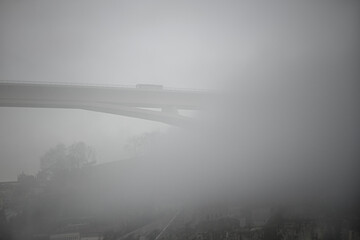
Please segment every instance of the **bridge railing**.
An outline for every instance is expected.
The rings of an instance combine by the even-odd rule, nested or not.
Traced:
[[[0,84],[20,84],[41,85],[43,84],[48,85],[53,85],[68,86],[99,87],[120,88],[138,89],[136,86],[136,84],[132,85],[126,84],[106,83],[106,84],[101,83],[97,83],[89,82],[91,83],[73,82],[67,82],[63,81],[59,82],[54,82],[32,81],[10,80],[2,80],[1,79]],[[162,90],[171,91],[180,91],[201,92],[209,92],[209,90],[207,89],[191,88],[186,88],[168,87],[164,86]],[[144,90],[155,90],[153,89],[141,89]]]

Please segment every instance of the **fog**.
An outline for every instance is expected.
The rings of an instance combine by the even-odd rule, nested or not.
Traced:
[[[0,77],[2,81],[14,82],[18,81],[112,85],[159,84],[169,88],[204,89],[213,96],[194,114],[190,114],[192,125],[182,128],[144,120],[80,110],[0,108],[1,149],[0,180],[14,180],[21,171],[34,175],[41,170],[39,161],[44,154],[60,142],[68,146],[81,140],[96,151],[97,164],[81,169],[73,177],[52,183],[53,188],[70,193],[60,205],[65,206],[61,216],[90,216],[102,217],[120,214],[122,218],[131,218],[144,210],[147,214],[166,209],[181,209],[216,202],[246,206],[280,206],[296,204],[335,207],[359,206],[360,170],[359,47],[359,4],[355,1],[281,1],[265,2],[241,1],[117,2],[113,1],[99,2],[94,1],[62,2],[49,1],[21,2],[1,1],[0,7]]]

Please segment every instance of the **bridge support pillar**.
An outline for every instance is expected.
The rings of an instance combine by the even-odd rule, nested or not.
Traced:
[[[164,106],[166,107],[162,107],[162,109],[161,109],[163,113],[172,114],[178,115],[178,109],[174,106]]]

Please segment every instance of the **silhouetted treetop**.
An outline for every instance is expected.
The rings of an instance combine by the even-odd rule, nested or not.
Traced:
[[[83,142],[77,142],[67,147],[67,146],[63,144],[59,144],[53,148],[49,150],[41,157],[40,162],[40,167],[41,169],[38,175],[39,178],[47,180],[51,178],[56,175],[60,175],[64,173],[69,172],[76,169],[80,169],[86,166],[94,164],[96,161],[95,152],[93,148],[87,145]]]

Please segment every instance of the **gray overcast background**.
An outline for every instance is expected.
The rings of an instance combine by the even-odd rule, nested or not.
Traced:
[[[13,81],[66,82],[102,84],[134,85],[138,83],[161,84],[168,87],[181,88],[226,89],[230,80],[248,68],[257,69],[263,60],[276,61],[278,55],[297,60],[300,64],[307,62],[340,61],[339,69],[348,64],[352,70],[358,64],[359,20],[359,4],[355,1],[93,1],[89,0],[67,1],[24,1],[0,0],[0,81]],[[57,110],[0,108],[0,181],[15,180],[19,172],[34,173],[38,170],[38,159],[44,152],[58,143],[70,144],[75,141],[82,140],[95,147],[99,163],[121,159],[122,146],[130,136],[156,130],[165,130],[168,126],[147,121],[106,114],[72,110]],[[235,79],[246,85],[247,78]]]

